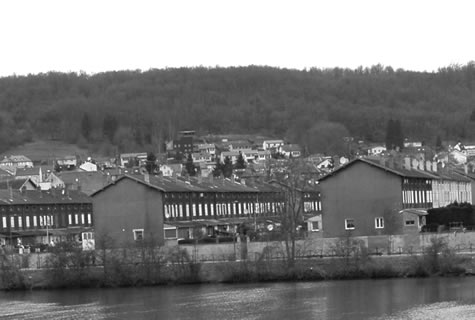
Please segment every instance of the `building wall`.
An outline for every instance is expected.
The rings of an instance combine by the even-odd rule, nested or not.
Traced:
[[[122,179],[115,184],[94,195],[93,197],[94,209],[94,220],[96,236],[96,245],[100,246],[101,239],[105,236],[112,238],[115,246],[122,246],[134,243],[134,229],[144,229],[144,240],[149,241],[151,238],[161,244],[163,243],[163,205],[162,196],[160,192],[143,184],[127,179]]]
[[[322,200],[323,222],[322,220],[324,237],[364,236],[402,233],[402,218],[399,212],[402,207],[402,179],[396,175],[362,162],[357,162],[320,182]],[[345,230],[345,219],[354,219],[355,226],[354,230]],[[375,220],[378,216],[384,219],[384,228],[375,228]]]

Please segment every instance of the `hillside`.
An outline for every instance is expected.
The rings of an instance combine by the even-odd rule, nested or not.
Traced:
[[[253,66],[234,68],[190,68],[138,71],[109,72],[92,75],[71,73],[56,73],[0,78],[0,145],[3,151],[37,137],[41,139],[54,139],[82,146],[91,145],[96,152],[108,154],[125,151],[148,150],[158,151],[163,141],[175,137],[178,130],[195,129],[201,134],[257,134],[282,138],[303,145],[308,152],[344,152],[343,137],[351,136],[368,141],[384,141],[388,119],[400,119],[404,136],[434,144],[438,135],[442,140],[475,139],[474,123],[469,120],[475,105],[475,63],[466,65],[443,68],[435,73],[421,73],[376,66],[354,70],[340,69],[313,69],[302,71]]]

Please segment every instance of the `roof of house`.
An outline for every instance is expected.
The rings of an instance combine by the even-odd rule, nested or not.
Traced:
[[[19,177],[20,176],[33,176],[40,175],[40,167],[34,167],[30,168],[18,168],[16,171],[16,172],[15,176]]]
[[[6,170],[0,168],[0,176],[12,176],[13,174]]]
[[[110,176],[106,175],[99,171],[93,171],[89,172],[85,171],[64,171],[57,174],[58,178],[62,180],[66,186],[71,185],[76,185],[81,187],[81,191],[87,194],[91,194],[107,185],[110,179]]]
[[[145,158],[147,157],[147,153],[143,152],[141,153],[126,153],[120,154],[120,157],[123,158],[134,158],[136,157],[141,158]]]
[[[0,182],[0,189],[7,189],[11,188],[15,190],[18,190],[24,186],[28,181],[34,185],[32,186],[36,186],[34,182],[29,178],[19,179],[14,179],[8,178],[10,179],[1,179]]]
[[[267,184],[262,184],[254,186],[248,186],[229,179],[223,179],[205,180],[164,177],[148,176],[148,182],[144,175],[123,175],[113,182],[97,190],[90,195],[94,196],[104,190],[125,179],[129,179],[156,190],[160,192],[232,192],[236,193],[240,192],[251,193],[277,191],[279,189]]]
[[[282,150],[286,152],[301,151],[301,147],[297,144],[287,144],[282,146]]]
[[[363,158],[356,158],[324,176],[319,179],[320,182],[343,171],[352,166],[356,163],[364,163],[374,167],[399,176],[406,178],[419,178],[437,180],[450,180],[466,182],[471,182],[468,178],[462,176],[451,171],[443,171],[439,172],[425,171],[417,169],[411,169],[409,170],[402,167],[390,166],[383,165],[380,161],[376,160],[372,160]]]
[[[6,157],[1,161],[4,162],[32,162],[32,160],[27,157],[23,155],[12,155],[8,157]]]
[[[15,190],[0,190],[0,204],[49,204],[72,203],[91,203],[91,199],[83,193],[76,191],[65,191],[55,190],[49,191],[27,190],[22,192]]]

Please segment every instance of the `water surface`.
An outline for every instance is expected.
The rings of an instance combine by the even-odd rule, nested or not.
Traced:
[[[233,285],[225,284],[109,289],[63,290],[23,292],[8,292],[0,293],[0,319],[204,319],[349,319],[353,320],[366,319],[385,319],[389,320],[408,319],[475,319],[475,277],[466,278],[442,278],[303,282],[244,284]]]

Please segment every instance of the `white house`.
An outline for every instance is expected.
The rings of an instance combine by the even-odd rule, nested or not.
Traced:
[[[198,143],[197,148],[200,153],[207,153],[213,156],[216,154],[216,148],[215,144],[199,144]]]
[[[284,145],[284,141],[282,140],[264,140],[263,143],[263,148],[264,150],[277,149]]]
[[[91,162],[88,161],[81,164],[79,168],[84,171],[91,172],[97,171],[97,165]]]
[[[301,149],[299,145],[295,144],[288,144],[280,147],[280,153],[281,153],[287,158],[296,158],[301,156]]]
[[[33,164],[32,160],[25,156],[21,155],[12,155],[8,157],[6,157],[0,161],[0,165],[8,167],[21,168],[32,168]]]
[[[370,147],[368,150],[368,155],[378,155],[386,151],[387,151],[386,147],[382,145],[377,145]]]

